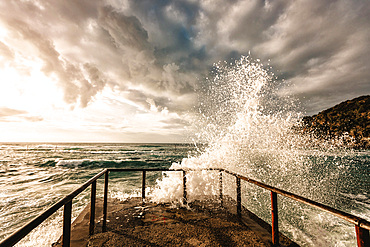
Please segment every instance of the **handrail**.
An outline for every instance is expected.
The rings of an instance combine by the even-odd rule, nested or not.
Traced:
[[[278,245],[279,242],[278,237],[278,229],[277,202],[277,198],[276,194],[279,194],[310,206],[320,209],[329,213],[335,216],[343,219],[355,225],[355,229],[357,238],[357,243],[359,247],[370,247],[370,236],[369,232],[370,228],[370,222],[364,219],[336,209],[292,193],[285,191],[263,183],[246,177],[242,175],[223,169],[219,170],[225,172],[236,177],[237,179],[237,214],[239,214],[240,206],[241,203],[239,198],[240,190],[240,179],[256,185],[267,190],[271,191],[271,203],[272,207],[271,211],[272,215],[272,241],[274,245]]]
[[[3,241],[0,243],[0,247],[4,247],[11,246],[15,245],[18,242],[30,232],[59,209],[63,206],[64,206],[85,189],[92,183],[102,176],[102,175],[106,173],[107,170],[105,169],[90,179],[77,189],[63,198],[41,214],[39,216],[32,220],[23,227],[15,232]]]
[[[96,185],[96,181],[105,174],[104,191],[103,217],[102,232],[106,232],[107,212],[108,180],[110,172],[142,171],[142,200],[145,201],[145,182],[146,172],[163,171],[181,171],[183,174],[183,203],[187,204],[187,193],[186,189],[187,177],[187,172],[207,170],[220,171],[219,184],[219,190],[221,205],[223,205],[222,176],[222,172],[228,173],[236,178],[237,199],[237,216],[241,218],[241,180],[254,184],[271,192],[272,233],[272,244],[279,245],[278,217],[277,198],[277,194],[290,198],[294,200],[323,210],[335,216],[343,219],[355,225],[358,246],[363,247],[370,246],[370,239],[369,234],[370,226],[370,222],[364,219],[344,212],[314,201],[286,191],[274,187],[222,168],[186,169],[149,168],[109,168],[103,170],[72,192],[56,203],[33,220],[4,240],[0,243],[0,247],[4,247],[13,246],[35,228],[64,205],[63,246],[70,246],[71,210],[72,212],[72,199],[82,192],[91,184],[91,197],[90,220],[89,235],[94,234]]]
[[[279,189],[246,177],[223,169],[223,171],[231,175],[238,177],[243,180],[268,190],[292,199],[299,202],[312,206],[316,208],[321,209],[334,215],[347,221],[351,223],[359,226],[365,229],[370,230],[370,222],[367,221],[361,218],[339,210],[333,208],[325,205],[303,197],[283,190]]]
[[[108,168],[110,169],[105,169],[100,172],[69,194],[53,205],[34,219],[30,221],[24,226],[16,231],[1,242],[0,243],[0,247],[4,247],[13,246],[43,222],[49,217],[62,207],[64,206],[63,225],[63,246],[69,246],[70,236],[70,232],[72,204],[72,200],[89,186],[92,185],[91,208],[91,216],[96,214],[95,212],[96,180],[105,175],[104,199],[103,212],[103,231],[107,230],[106,229],[107,203],[108,179],[108,175],[110,171],[179,171],[184,171],[181,169],[151,168],[142,169],[138,168],[128,168],[120,169],[118,168],[114,169]],[[94,229],[93,231],[94,221],[94,217],[90,217],[90,223],[89,232],[92,236]]]

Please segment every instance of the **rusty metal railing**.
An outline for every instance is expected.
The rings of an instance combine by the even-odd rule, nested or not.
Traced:
[[[254,184],[271,192],[271,204],[272,226],[272,241],[275,246],[279,244],[278,217],[277,197],[277,193],[283,196],[305,204],[322,210],[327,212],[335,216],[343,219],[355,225],[355,230],[357,238],[357,243],[359,247],[370,247],[370,238],[369,234],[370,226],[370,222],[364,219],[347,213],[314,201],[289,192],[276,188],[252,179],[246,177],[241,175],[224,169],[219,170],[225,172],[236,177],[237,197],[237,213],[240,218],[241,204],[241,196],[240,180],[243,180],[247,182]]]
[[[95,222],[96,183],[97,180],[104,175],[104,192],[102,232],[106,231],[109,175],[110,172],[117,172],[142,171],[142,200],[145,200],[146,172],[165,171],[181,171],[183,174],[183,203],[186,204],[188,199],[186,187],[187,179],[187,173],[200,170],[169,169],[159,168],[148,168],[144,169],[134,168],[110,168],[103,170],[85,183],[80,187],[68,195],[52,206],[33,220],[4,240],[0,243],[0,247],[4,247],[13,246],[23,238],[30,232],[59,209],[64,206],[63,221],[63,231],[62,246],[70,246],[71,225],[72,205],[72,199],[74,198],[91,185],[90,221],[89,230],[90,235],[94,234]],[[237,216],[241,218],[242,206],[241,193],[241,180],[254,184],[271,192],[272,237],[272,241],[273,245],[278,246],[279,242],[278,217],[277,194],[328,212],[355,225],[355,230],[357,238],[357,243],[359,247],[366,247],[370,246],[370,236],[369,238],[370,223],[364,219],[344,212],[311,200],[294,194],[265,184],[230,171],[223,169],[211,168],[201,170],[208,170],[219,171],[219,197],[222,206],[223,204],[223,172],[231,175],[236,178],[236,191],[237,196],[236,200]]]

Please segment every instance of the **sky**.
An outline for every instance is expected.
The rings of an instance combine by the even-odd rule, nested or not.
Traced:
[[[248,54],[273,68],[278,81],[286,81],[286,86],[281,86],[279,93],[297,98],[305,114],[311,115],[346,100],[370,93],[370,2],[366,0],[276,0],[272,1],[246,0],[81,0],[72,1],[61,0],[0,0],[0,142],[186,142],[195,116],[198,97],[197,91],[214,64],[220,61],[232,61]]]

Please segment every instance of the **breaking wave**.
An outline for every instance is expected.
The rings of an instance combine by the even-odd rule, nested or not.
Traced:
[[[279,93],[283,84],[277,81],[271,68],[266,67],[257,60],[253,60],[249,57],[243,57],[233,63],[222,62],[215,64],[211,74],[204,82],[204,87],[200,90],[199,117],[197,124],[199,131],[195,143],[202,142],[207,143],[207,147],[196,157],[184,158],[181,163],[173,163],[172,168],[192,169],[213,168],[224,168],[268,184],[340,209],[361,214],[361,208],[345,208],[346,200],[344,194],[352,187],[346,179],[351,169],[346,163],[356,155],[354,151],[346,150],[337,147],[338,140],[323,141],[315,138],[308,133],[304,134],[297,130],[302,117],[297,100]],[[353,228],[347,224],[328,215],[283,198],[278,206],[283,208],[280,213],[282,231],[303,246],[329,245],[333,240],[343,246],[354,244]],[[190,201],[200,196],[218,194],[218,174],[214,172],[187,172],[187,192]],[[182,201],[182,183],[181,174],[169,172],[165,177],[157,181],[157,185],[152,194],[152,200],[156,202]],[[269,193],[251,185],[242,183],[243,202],[253,212],[270,223],[270,208]],[[235,181],[224,181],[224,193],[235,198]],[[363,195],[369,200],[365,184]],[[329,225],[324,219],[331,221],[335,225]],[[359,178],[358,183],[364,179]],[[369,206],[365,209],[370,210]]]

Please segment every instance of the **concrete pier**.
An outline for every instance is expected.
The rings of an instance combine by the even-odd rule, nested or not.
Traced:
[[[96,209],[96,222],[94,235],[89,236],[89,206],[86,207],[72,224],[71,241],[71,246],[92,246],[96,247],[111,246],[222,246],[272,246],[271,237],[271,231],[266,223],[261,222],[250,212],[243,207],[242,212],[242,219],[237,217],[235,200],[225,200],[221,208],[217,199],[197,200],[184,207],[172,204],[141,203],[141,198],[132,198],[124,201],[110,199],[108,203],[107,232],[102,233],[102,200],[97,200]],[[280,238],[281,246],[299,246],[281,234]],[[53,246],[61,246],[61,239]]]

